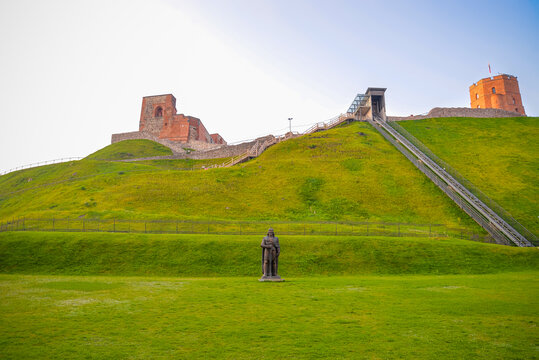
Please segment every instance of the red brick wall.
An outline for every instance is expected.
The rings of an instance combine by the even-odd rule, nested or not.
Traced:
[[[225,140],[217,133],[209,135],[212,137],[213,141],[213,143],[218,144],[226,145],[227,144]]]
[[[182,114],[178,115],[174,115],[170,121],[164,121],[163,126],[159,134],[159,138],[164,139],[168,139],[174,141],[187,142],[189,137],[189,123],[187,118]]]

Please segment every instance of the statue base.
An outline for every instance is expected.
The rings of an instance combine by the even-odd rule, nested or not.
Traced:
[[[279,276],[278,275],[274,276],[267,276],[263,275],[259,280],[261,282],[283,282],[286,281]]]

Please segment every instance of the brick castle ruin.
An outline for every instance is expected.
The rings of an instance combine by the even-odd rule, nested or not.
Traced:
[[[226,141],[217,133],[210,134],[200,119],[182,114],[177,114],[176,105],[176,98],[171,94],[151,96],[143,97],[139,127],[139,131],[115,134],[112,135],[111,143],[115,143],[120,141],[134,139],[146,139],[155,141],[169,147],[173,150],[180,152],[185,148],[197,150],[210,150],[226,145]]]

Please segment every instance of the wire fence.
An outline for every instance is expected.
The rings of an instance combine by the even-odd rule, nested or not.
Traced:
[[[173,220],[144,220],[69,218],[19,218],[0,222],[0,232],[12,231],[79,232],[145,233],[152,234],[192,234],[237,235],[256,235],[265,234],[269,227],[273,227],[276,233],[282,235],[315,235],[338,236],[366,236],[455,238],[494,243],[494,239],[490,236],[465,229],[452,228],[437,224],[419,224],[376,222],[326,222],[244,221],[233,222],[227,221],[195,221]]]
[[[538,237],[527,229],[509,214],[509,213],[493,200],[485,194],[456,170],[443,160],[437,156],[427,147],[420,141],[412,135],[400,125],[392,121],[388,121],[389,125],[440,166],[461,184],[466,187],[469,191],[485,204],[529,241],[535,244],[539,243]]]
[[[31,164],[24,165],[17,167],[1,172],[0,171],[0,176],[5,175],[12,172],[25,169],[37,167],[41,166],[54,164],[66,162],[70,161],[74,161],[84,159],[81,157],[66,157],[68,158],[63,158],[51,160],[44,161]]]

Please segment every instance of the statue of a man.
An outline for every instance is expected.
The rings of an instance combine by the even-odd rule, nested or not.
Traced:
[[[262,271],[263,275],[261,280],[279,280],[281,279],[278,273],[278,258],[280,254],[280,249],[279,240],[277,236],[276,238],[272,227],[268,231],[267,236],[264,237],[261,243],[262,253]]]

